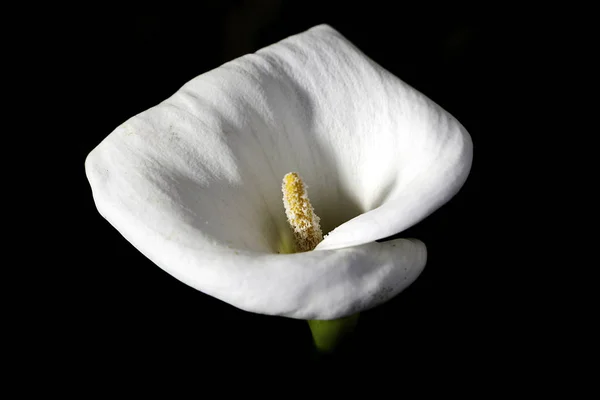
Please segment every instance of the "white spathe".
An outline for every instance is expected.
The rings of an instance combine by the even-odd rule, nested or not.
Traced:
[[[235,60],[194,78],[168,99],[121,124],[96,147],[86,159],[86,172],[99,213],[142,253],[174,277],[203,292],[250,312],[304,319],[333,319],[371,308],[392,298],[415,280],[426,264],[426,247],[421,241],[401,239],[380,243],[374,241],[401,232],[425,218],[455,195],[467,179],[472,161],[472,139],[459,122],[443,109],[372,61],[330,26],[322,25]],[[282,201],[281,182],[287,172],[298,172],[308,187],[308,193],[325,233],[330,233],[315,251],[295,254],[278,254],[283,242],[292,238]]]

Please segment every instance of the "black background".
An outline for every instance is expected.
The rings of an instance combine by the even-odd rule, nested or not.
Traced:
[[[61,79],[68,82],[75,129],[67,129],[68,160],[73,177],[69,177],[68,218],[72,235],[65,243],[69,250],[62,254],[61,283],[51,295],[53,308],[40,323],[49,333],[41,347],[65,359],[82,376],[108,363],[113,373],[144,370],[167,371],[184,361],[196,366],[235,365],[237,370],[265,364],[266,368],[310,364],[305,371],[346,366],[357,368],[388,364],[395,369],[413,369],[428,374],[441,370],[464,377],[501,376],[510,383],[520,379],[519,369],[539,360],[535,342],[524,327],[532,318],[525,306],[516,302],[519,286],[516,278],[526,266],[522,258],[505,252],[515,228],[505,218],[510,212],[516,183],[507,178],[509,171],[498,167],[518,154],[506,154],[507,133],[507,116],[519,112],[511,101],[515,81],[526,80],[529,73],[521,55],[529,49],[530,38],[514,21],[445,10],[415,12],[374,2],[362,5],[274,1],[198,2],[199,10],[176,14],[89,16],[55,24],[69,62],[61,66]],[[474,160],[471,175],[460,193],[439,211],[398,237],[416,237],[428,244],[428,265],[417,281],[392,301],[362,314],[354,337],[333,357],[319,358],[312,352],[310,332],[306,322],[247,313],[199,292],[174,279],[145,258],[97,213],[84,171],[85,156],[120,123],[172,95],[188,80],[225,62],[322,23],[333,26],[375,61],[441,105],[464,125],[474,140]],[[519,360],[510,373],[500,367],[514,356]]]

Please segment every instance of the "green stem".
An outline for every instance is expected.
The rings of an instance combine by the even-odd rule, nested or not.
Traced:
[[[333,320],[309,320],[308,322],[311,330],[314,343],[318,351],[324,353],[332,353],[344,339],[349,334],[353,331],[358,321],[359,313],[357,313],[350,316]]]

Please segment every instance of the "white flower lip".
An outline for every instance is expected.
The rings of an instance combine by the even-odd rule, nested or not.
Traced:
[[[154,263],[184,283],[239,308],[252,312],[302,319],[334,319],[369,309],[397,295],[417,278],[427,262],[426,246],[418,240],[401,239],[380,243],[374,242],[409,228],[442,206],[459,191],[470,173],[473,148],[469,134],[457,120],[438,105],[372,61],[332,27],[319,25],[196,77],[163,102],[127,120],[107,136],[86,158],[85,168],[97,209],[125,238]],[[290,171],[297,171],[309,188],[311,201],[320,219],[324,234],[329,233],[314,251],[294,254],[277,254],[280,244],[292,238],[281,199],[281,179]]]

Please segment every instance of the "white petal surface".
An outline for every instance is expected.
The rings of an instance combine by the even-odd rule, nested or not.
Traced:
[[[322,25],[219,67],[188,82],[169,99],[121,124],[87,156],[86,171],[99,212],[148,258],[181,281],[247,311],[299,318],[335,318],[373,306],[390,298],[413,281],[425,265],[426,251],[422,242],[404,240],[382,243],[368,243],[402,231],[430,214],[457,192],[467,178],[472,158],[472,143],[464,128],[449,114],[370,60],[332,28]],[[297,171],[308,185],[309,194],[325,234],[337,227],[313,252],[289,255],[276,254],[283,240],[291,238],[279,189],[285,173]]]

